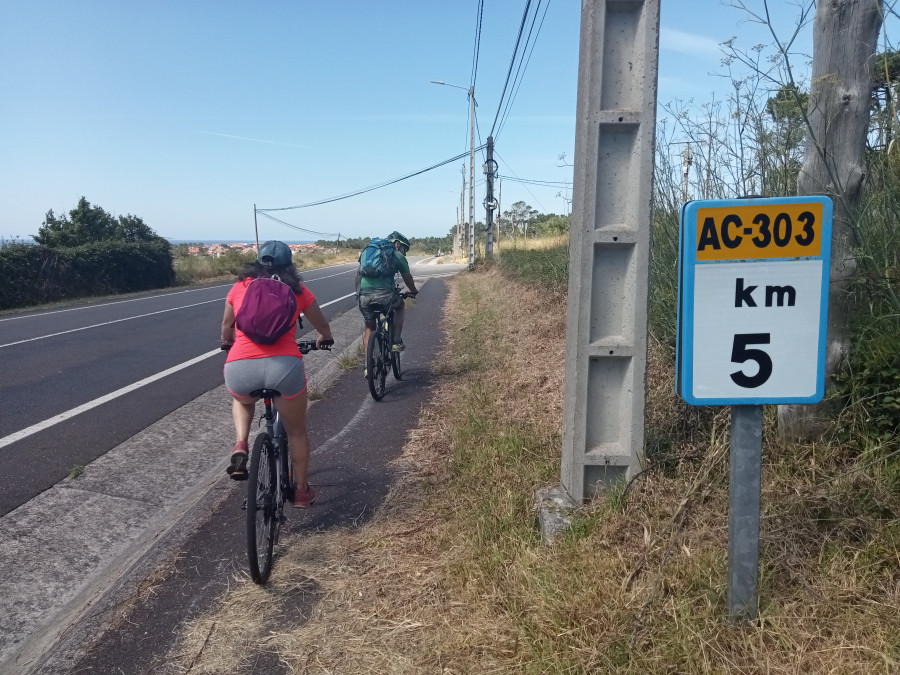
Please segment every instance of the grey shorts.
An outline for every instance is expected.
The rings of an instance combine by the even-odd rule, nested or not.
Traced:
[[[372,304],[379,304],[387,311],[391,309],[402,309],[404,306],[404,301],[395,289],[385,289],[372,292],[362,292],[359,297],[359,309],[366,323],[374,325],[376,317],[375,312],[371,307]]]
[[[242,359],[226,363],[224,369],[225,384],[229,391],[235,396],[249,396],[252,391],[265,388],[277,390],[283,398],[293,398],[302,393],[306,388],[305,366],[302,358],[284,355],[260,358]]]

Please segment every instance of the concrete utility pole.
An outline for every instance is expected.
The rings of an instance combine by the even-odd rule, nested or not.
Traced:
[[[474,217],[474,123],[475,109],[474,88],[473,84],[469,89],[470,107],[470,173],[469,196],[469,244],[468,265],[474,265],[475,259],[475,240]]]
[[[257,218],[257,208],[254,202],[254,223],[256,243],[257,254],[258,253],[259,247],[258,225]]]
[[[469,196],[469,242],[468,265],[474,265],[474,246],[475,242],[474,223],[474,130],[475,122],[474,117],[475,111],[474,84],[467,88],[461,86],[440,81],[431,80],[431,83],[462,89],[467,91],[470,102],[470,173]]]
[[[587,0],[582,3],[574,177],[570,250],[570,269],[563,422],[562,485],[575,502],[597,495],[605,486],[630,477],[640,470],[643,455],[649,258],[655,133],[660,0]]]
[[[484,167],[484,172],[487,178],[487,186],[485,202],[486,214],[486,223],[485,228],[486,238],[485,257],[491,257],[493,254],[493,212],[497,205],[493,197],[493,184],[494,178],[497,174],[497,164],[493,157],[493,137],[489,136],[487,140],[487,157]]]
[[[501,204],[502,202],[502,178],[498,177],[498,194],[497,207],[498,219],[497,234],[496,247],[499,252],[500,246],[500,231],[501,227],[500,222],[502,218]]]
[[[463,251],[463,244],[465,240],[464,234],[464,226],[466,222],[465,215],[465,192],[466,188],[465,165],[463,162],[461,169],[462,181],[462,187],[460,199],[460,220],[458,226],[455,254],[457,257],[462,255]]]

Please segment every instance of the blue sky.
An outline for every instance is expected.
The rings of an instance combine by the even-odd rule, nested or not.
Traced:
[[[123,2],[89,0],[0,0],[0,238],[27,237],[37,232],[46,212],[67,213],[82,195],[115,215],[136,214],[162,236],[178,239],[253,239],[253,208],[279,208],[330,198],[397,178],[469,151],[467,88],[471,79],[478,0],[270,0],[255,3],[218,0]],[[571,181],[572,167],[559,166],[559,154],[574,157],[580,1],[542,0],[546,15],[516,96],[496,138],[500,174],[538,181]],[[410,236],[443,236],[456,223],[465,158],[436,170],[363,195],[321,206],[272,214],[301,228],[346,236],[382,235],[396,228]],[[713,0],[662,0],[659,100],[705,100],[728,89],[721,73],[718,43],[737,35],[745,47],[770,39],[741,12]],[[485,0],[475,90],[478,145],[485,140],[494,123],[526,0]],[[542,212],[566,213],[560,186],[543,187],[504,180],[501,209],[520,199]],[[317,239],[260,217],[260,238]],[[476,220],[484,219],[482,158],[476,153]],[[788,31],[797,11],[789,2],[771,0]],[[762,0],[747,0],[748,7],[762,8]],[[439,79],[464,89],[429,83]]]

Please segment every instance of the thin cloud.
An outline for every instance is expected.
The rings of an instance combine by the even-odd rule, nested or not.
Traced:
[[[717,41],[706,36],[664,27],[660,29],[660,48],[700,57],[708,57],[712,56],[721,57],[722,53],[721,42]]]
[[[216,132],[202,131],[196,131],[201,134],[220,137],[245,141],[274,145],[298,148],[308,148],[309,146],[297,144],[247,137]]]

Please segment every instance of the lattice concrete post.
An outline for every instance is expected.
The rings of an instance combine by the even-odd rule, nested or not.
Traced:
[[[649,259],[655,135],[659,17],[659,0],[583,0],[582,6],[568,306],[562,461],[562,486],[577,503],[598,493],[603,486],[639,472],[643,455]]]

